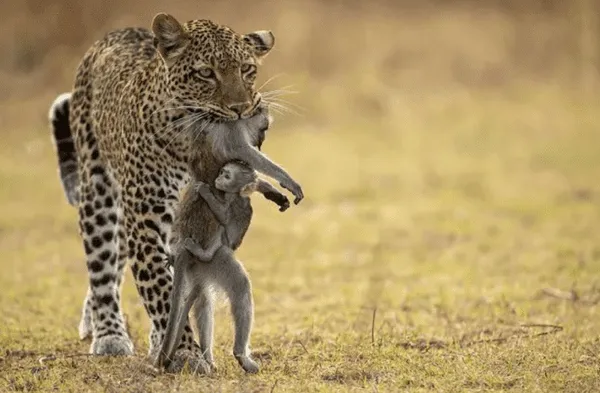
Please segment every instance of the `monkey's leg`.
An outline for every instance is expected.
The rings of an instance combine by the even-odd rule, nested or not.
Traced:
[[[165,335],[155,365],[159,367],[162,366],[168,368],[172,362],[173,356],[182,337],[183,331],[188,319],[188,313],[195,298],[196,292],[191,280],[187,276],[190,271],[189,266],[193,261],[188,253],[184,251],[179,253],[175,258],[174,268],[173,289],[171,293],[171,305]]]
[[[200,347],[205,359],[211,368],[216,372],[216,368],[214,364],[213,353],[214,320],[214,297],[209,288],[205,287],[200,291],[199,295],[194,304],[194,311],[196,323],[196,327],[199,334],[199,341]]]
[[[255,373],[259,371],[259,366],[250,356],[249,341],[253,320],[253,303],[251,283],[247,273],[241,263],[236,260],[231,249],[227,247],[221,247],[217,253],[215,259],[211,265],[214,269],[216,282],[227,293],[230,303],[232,316],[234,321],[235,329],[235,335],[233,353],[238,362],[245,371],[249,373]]]

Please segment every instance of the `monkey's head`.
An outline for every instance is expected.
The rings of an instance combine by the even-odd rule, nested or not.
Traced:
[[[227,163],[222,167],[215,181],[215,187],[220,190],[229,193],[238,193],[243,196],[248,196],[256,191],[258,176],[255,170],[246,163],[242,161],[235,160]]]

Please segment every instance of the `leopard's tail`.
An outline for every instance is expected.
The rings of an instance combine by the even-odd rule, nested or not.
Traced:
[[[77,170],[77,154],[69,121],[69,116],[71,93],[63,93],[58,96],[51,105],[49,112],[49,118],[52,130],[52,135],[57,153],[59,172],[60,179],[69,204],[76,206],[78,201],[79,176]]]

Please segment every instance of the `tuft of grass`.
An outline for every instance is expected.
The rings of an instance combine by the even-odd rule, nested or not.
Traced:
[[[209,377],[164,374],[151,368],[145,358],[149,324],[128,272],[122,300],[137,354],[129,358],[100,358],[86,355],[90,343],[77,340],[79,314],[87,283],[82,250],[77,235],[76,212],[66,204],[57,178],[55,158],[48,131],[38,122],[33,130],[17,129],[4,135],[0,153],[0,289],[0,392],[107,392],[222,391],[255,392],[437,391],[592,392],[600,390],[600,252],[599,119],[597,102],[542,85],[498,90],[456,90],[426,95],[387,93],[388,109],[366,114],[338,104],[344,95],[323,95],[310,104],[329,114],[327,121],[290,119],[274,125],[263,148],[304,185],[306,200],[282,214],[260,198],[255,198],[255,220],[238,255],[252,275],[257,315],[251,345],[263,368],[257,376],[245,376],[231,356],[232,328],[225,304],[218,310],[215,348],[219,372]],[[321,87],[335,93],[335,85]]]

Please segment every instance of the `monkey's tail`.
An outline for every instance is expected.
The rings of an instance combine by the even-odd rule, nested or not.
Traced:
[[[76,206],[79,199],[78,193],[79,185],[79,178],[77,168],[77,154],[69,121],[71,93],[63,93],[58,96],[51,105],[49,112],[49,119],[52,130],[52,136],[56,149],[58,161],[59,173],[62,186],[69,204]]]

